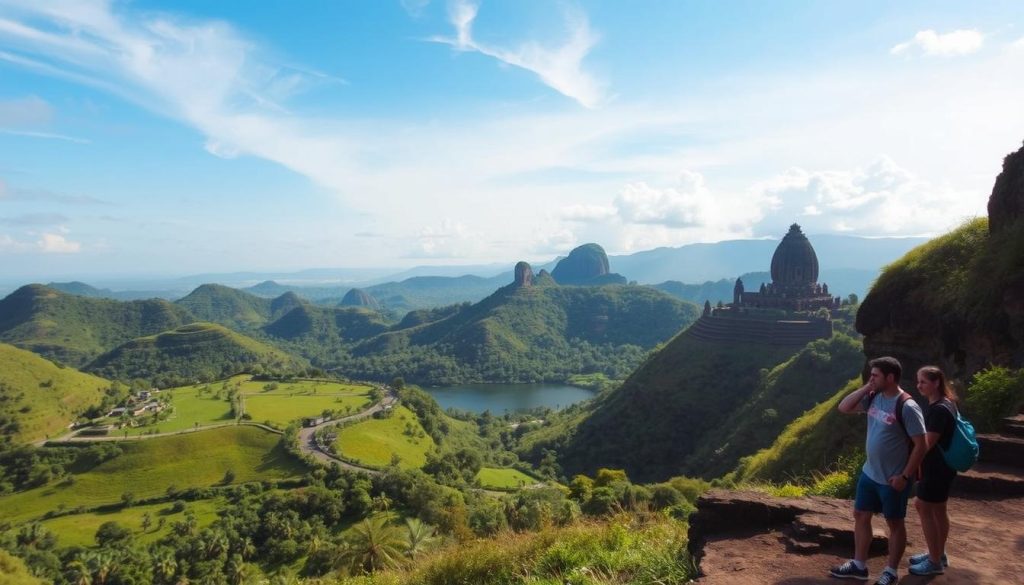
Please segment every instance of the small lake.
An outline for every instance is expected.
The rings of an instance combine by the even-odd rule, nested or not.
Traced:
[[[596,394],[590,390],[563,384],[540,383],[536,384],[472,384],[423,388],[436,399],[442,409],[452,408],[479,413],[489,409],[494,414],[500,415],[508,411],[518,411],[541,407],[560,409],[592,397]]]

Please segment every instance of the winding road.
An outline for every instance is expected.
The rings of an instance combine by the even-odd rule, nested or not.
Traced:
[[[372,468],[356,465],[343,460],[322,449],[316,440],[316,433],[319,429],[343,423],[365,419],[397,403],[397,396],[392,388],[387,386],[379,387],[384,394],[383,398],[369,408],[356,414],[324,422],[314,426],[302,427],[299,433],[299,444],[300,450],[327,465],[336,464],[345,469],[373,474],[379,474],[378,470]]]

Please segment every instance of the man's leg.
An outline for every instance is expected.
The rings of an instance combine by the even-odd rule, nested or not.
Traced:
[[[867,561],[869,552],[870,544],[873,538],[872,523],[873,512],[854,509],[855,529],[855,549],[854,560],[864,563]]]
[[[906,529],[904,519],[901,518],[897,519],[887,519],[889,531],[888,556],[888,566],[894,569],[898,569],[906,548]]]

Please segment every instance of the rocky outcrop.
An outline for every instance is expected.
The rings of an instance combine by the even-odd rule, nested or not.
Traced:
[[[371,295],[362,289],[353,288],[345,295],[339,306],[349,306],[369,308],[375,310],[380,310],[380,303]]]
[[[1004,157],[1002,172],[997,177],[988,203],[989,227],[991,233],[997,233],[1012,223],[1024,213],[1024,146],[1019,150]]]
[[[567,285],[626,284],[626,279],[620,275],[610,273],[608,257],[601,245],[590,243],[574,248],[567,257],[558,262],[550,275],[560,284]]]
[[[521,261],[515,265],[514,272],[514,283],[516,287],[529,287],[533,285],[534,277],[533,270],[529,263]]]
[[[768,532],[778,533],[780,540],[788,552],[807,554],[834,547],[853,548],[853,526],[850,501],[823,497],[780,498],[757,492],[743,491],[711,490],[699,498],[696,511],[689,518],[689,552],[698,562],[704,557],[707,545],[718,541],[745,537]],[[888,543],[883,531],[875,530],[871,547],[872,552],[884,552]]]

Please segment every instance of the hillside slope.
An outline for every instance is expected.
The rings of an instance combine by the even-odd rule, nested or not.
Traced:
[[[353,375],[386,379],[390,375],[401,375],[410,380],[428,383],[444,383],[452,380],[519,381],[563,380],[572,373],[599,372],[621,377],[638,363],[646,350],[667,339],[697,318],[697,307],[650,288],[620,285],[596,287],[560,287],[547,275],[538,277],[534,286],[507,285],[475,305],[460,307],[441,319],[423,322],[417,319],[402,321],[407,325],[366,340],[353,348],[353,357],[342,367]]]
[[[0,301],[0,341],[21,347],[55,360],[78,367],[106,351],[133,338],[156,333],[183,325],[194,320],[186,309],[162,300],[150,300],[126,302],[70,295],[39,285],[25,285]]]
[[[110,385],[107,380],[69,368],[59,366],[31,352],[5,344],[0,344],[0,442],[17,444],[37,441],[57,434],[65,429],[80,414],[90,406],[99,403],[105,391]]]
[[[254,367],[280,372],[303,370],[309,366],[306,361],[216,324],[208,323],[194,323],[170,331],[130,341],[94,360],[86,369],[112,379],[145,378],[162,387],[190,380],[212,380],[245,371],[253,371]]]

